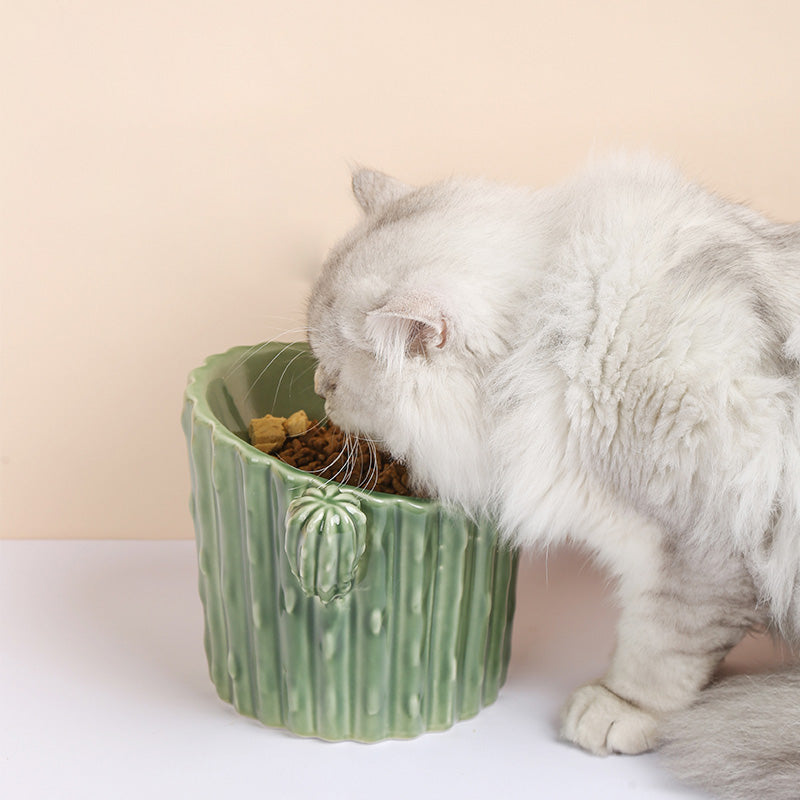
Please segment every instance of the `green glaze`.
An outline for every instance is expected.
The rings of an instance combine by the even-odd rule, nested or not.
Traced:
[[[244,714],[304,736],[365,741],[416,736],[426,731],[444,729],[495,701],[508,667],[517,563],[516,553],[499,544],[496,530],[487,520],[471,521],[436,502],[341,487],[287,465],[249,446],[246,433],[249,419],[269,413],[286,416],[303,407],[312,419],[323,416],[323,401],[313,393],[314,359],[305,343],[267,343],[253,348],[240,347],[212,357],[190,374],[182,420],[189,450],[200,591],[205,617],[205,645],[210,675],[219,695]]]
[[[361,510],[358,495],[335,484],[320,487],[314,486],[308,488],[290,503],[287,511],[285,548],[291,570],[307,596],[317,595],[325,604],[349,592],[366,547],[366,516]]]

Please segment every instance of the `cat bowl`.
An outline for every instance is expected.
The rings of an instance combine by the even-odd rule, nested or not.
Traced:
[[[445,729],[495,700],[507,674],[517,565],[517,554],[499,543],[497,532],[488,521],[473,522],[432,500],[403,497],[341,486],[290,466],[252,447],[246,438],[249,419],[269,413],[286,416],[302,408],[313,418],[323,416],[322,400],[313,392],[314,359],[306,343],[270,343],[255,348],[240,347],[210,357],[190,374],[182,419],[189,449],[200,590],[205,620],[205,648],[211,678],[220,697],[245,715],[303,736],[366,741],[413,737],[427,731]]]

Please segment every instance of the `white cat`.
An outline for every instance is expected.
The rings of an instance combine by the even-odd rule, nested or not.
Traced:
[[[724,655],[752,627],[773,624],[795,642],[800,634],[800,226],[774,224],[748,208],[725,201],[682,178],[670,165],[643,155],[617,156],[598,162],[562,185],[536,191],[473,180],[451,180],[415,189],[377,172],[360,170],[353,177],[354,192],[365,213],[362,222],[332,250],[309,302],[309,341],[320,362],[315,381],[331,419],[349,431],[372,437],[406,463],[415,482],[470,513],[490,512],[507,538],[524,547],[570,539],[585,544],[615,576],[621,610],[616,649],[606,675],[572,694],[563,713],[563,736],[594,753],[639,753],[665,740],[681,773],[731,798],[800,797],[800,679],[796,675],[720,685],[701,694]],[[746,731],[740,703],[758,708],[761,730]]]

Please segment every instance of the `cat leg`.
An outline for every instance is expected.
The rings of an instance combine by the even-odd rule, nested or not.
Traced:
[[[562,714],[562,734],[564,738],[597,755],[616,753],[634,754],[652,749],[657,744],[659,723],[665,714],[688,707],[711,678],[715,669],[728,652],[757,621],[752,583],[742,567],[732,559],[723,564],[704,564],[701,570],[694,566],[673,564],[662,574],[661,585],[625,598],[618,627],[616,648],[608,671],[600,681],[579,688],[568,701]]]

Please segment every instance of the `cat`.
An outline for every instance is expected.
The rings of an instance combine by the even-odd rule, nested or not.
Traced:
[[[330,418],[346,430],[373,439],[405,463],[415,484],[471,514],[490,513],[509,542],[522,547],[545,547],[567,539],[587,547],[615,578],[620,613],[615,650],[605,676],[576,690],[563,708],[562,736],[594,754],[639,753],[661,745],[679,774],[729,798],[800,797],[800,673],[723,682],[706,690],[726,653],[753,628],[773,627],[795,644],[800,636],[800,225],[777,224],[688,180],[671,163],[641,152],[593,159],[581,172],[555,186],[536,190],[463,177],[415,188],[377,171],[357,168],[351,181],[363,218],[330,252],[308,301],[309,344],[318,361],[314,383]]]

